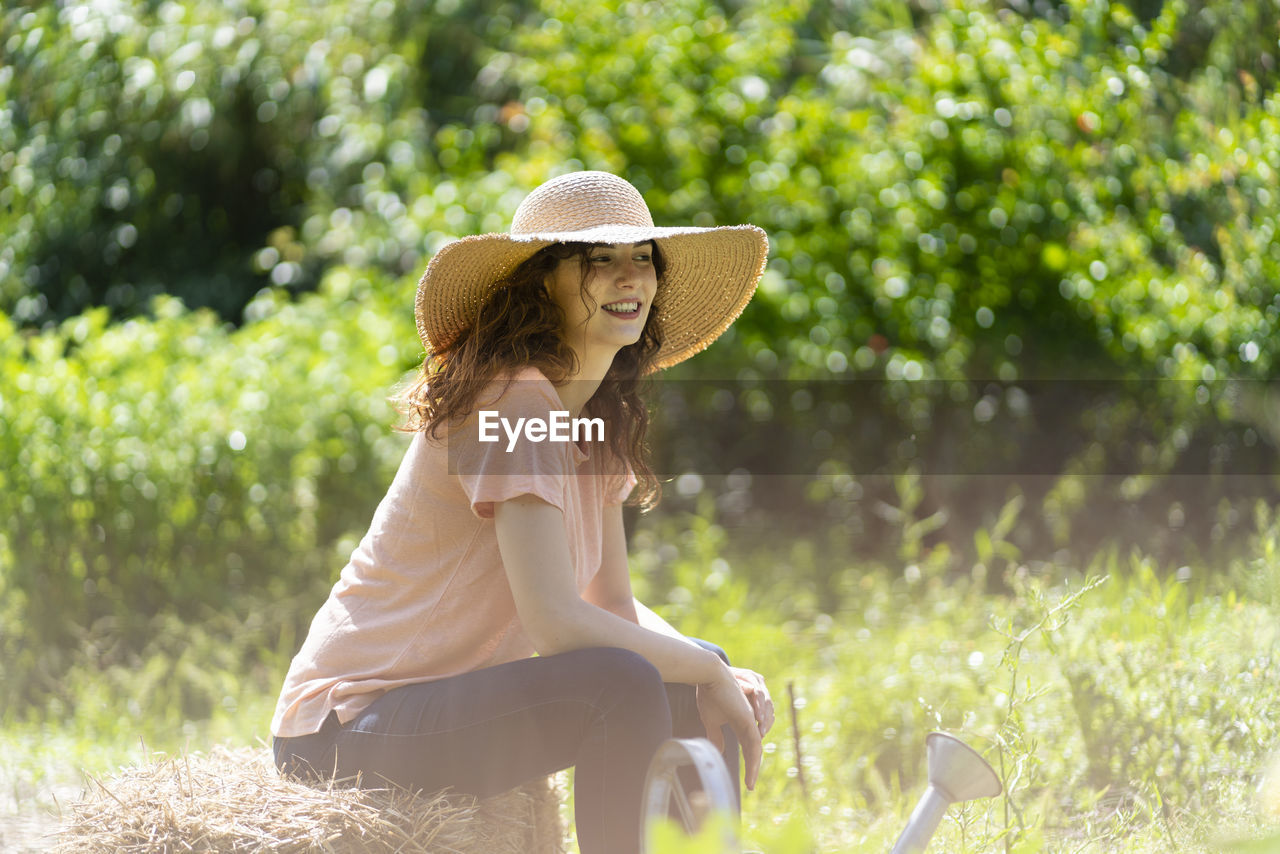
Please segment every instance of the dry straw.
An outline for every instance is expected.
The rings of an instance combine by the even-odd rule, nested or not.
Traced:
[[[563,854],[565,849],[558,788],[550,777],[483,801],[439,794],[418,795],[399,789],[314,788],[279,776],[266,749],[217,749],[206,755],[192,755],[129,768],[106,780],[94,780],[82,799],[71,807],[71,819],[60,831],[56,853],[135,854],[158,852],[331,852],[335,854],[373,854],[380,851],[413,854]]]

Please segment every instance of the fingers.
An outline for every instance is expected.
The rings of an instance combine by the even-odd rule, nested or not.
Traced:
[[[744,763],[744,780],[747,790],[754,790],[761,764],[763,750],[761,737],[754,727],[749,727],[743,732],[738,732],[738,737],[742,751]]]
[[[759,728],[760,724],[754,706],[754,701],[742,702],[748,696],[744,693],[738,696],[738,707],[740,714],[735,715],[730,723],[737,737],[742,751],[744,768],[744,782],[748,790],[754,790],[758,776],[763,754],[762,735]]]
[[[748,790],[754,790],[762,761],[763,749],[762,738],[774,724],[774,707],[763,677],[752,671],[729,667],[733,678],[724,682],[699,685],[699,712],[707,737],[717,749],[723,751],[724,740],[720,730],[720,724],[728,724],[737,737],[743,756],[744,784]]]
[[[735,677],[751,705],[755,720],[761,736],[766,735],[773,725],[775,720],[774,706],[764,679],[760,674],[747,670],[734,668]]]
[[[717,750],[723,752],[725,747],[721,724],[727,722],[736,736],[742,751],[744,762],[744,776],[746,788],[753,791],[758,775],[762,759],[763,749],[761,738],[756,726],[744,717],[732,720],[718,721],[709,719],[706,715],[701,715],[704,730],[707,738]]]
[[[747,695],[751,703],[757,724],[761,735],[765,735],[772,727],[775,717],[773,702],[763,679],[757,674],[751,674],[756,677],[755,684],[752,689]]]
[[[761,736],[767,734],[775,722],[775,709],[770,695],[761,678],[760,689],[752,698],[753,707],[756,712],[756,719],[759,725]]]

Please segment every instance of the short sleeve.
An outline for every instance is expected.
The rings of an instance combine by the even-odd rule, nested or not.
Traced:
[[[494,516],[494,504],[530,493],[564,511],[566,500],[566,481],[574,472],[572,443],[552,441],[530,441],[522,427],[535,419],[547,425],[561,406],[553,387],[535,371],[535,378],[526,375],[496,384],[492,389],[499,394],[481,394],[478,408],[465,422],[450,429],[448,437],[449,464],[476,515],[488,519]]]

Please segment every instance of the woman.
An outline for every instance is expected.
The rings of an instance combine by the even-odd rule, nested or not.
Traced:
[[[642,782],[654,750],[671,735],[705,735],[725,750],[735,774],[740,743],[748,788],[753,787],[773,709],[763,680],[753,672],[732,668],[714,647],[686,639],[631,596],[621,509],[622,501],[652,502],[657,484],[643,453],[647,416],[636,390],[640,377],[703,350],[742,312],[763,270],[768,242],[758,228],[655,228],[638,190],[606,172],[579,172],[548,181],[521,203],[509,234],[479,235],[448,244],[433,258],[419,284],[415,314],[427,356],[420,379],[403,396],[413,440],[374,521],[320,611],[286,678],[272,724],[277,765],[286,773],[330,779],[355,776],[428,791],[446,788],[483,797],[574,765],[577,831],[583,854],[637,850]]]

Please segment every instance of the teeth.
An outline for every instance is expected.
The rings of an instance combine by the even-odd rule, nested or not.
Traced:
[[[639,306],[639,301],[621,301],[602,306],[604,309],[624,313],[632,312],[638,310]]]

